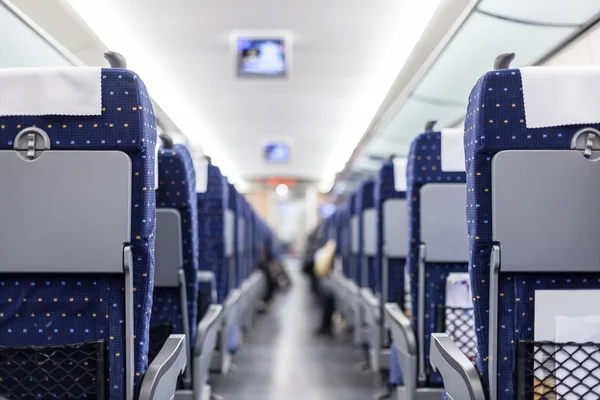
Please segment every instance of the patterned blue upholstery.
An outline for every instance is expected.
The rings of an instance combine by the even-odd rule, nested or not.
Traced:
[[[477,83],[470,95],[465,130],[465,155],[467,171],[467,217],[470,245],[470,260],[469,265],[473,294],[475,325],[477,333],[478,353],[477,363],[485,388],[488,384],[488,329],[490,258],[492,244],[491,162],[493,155],[503,150],[552,149],[569,149],[572,136],[584,125],[577,125],[530,129],[526,128],[520,70],[502,70],[487,73]],[[515,350],[516,342],[521,339],[530,340],[534,338],[534,290],[553,289],[600,289],[600,274],[565,273],[561,274],[500,274],[499,296],[499,310],[498,399],[514,399]],[[600,124],[586,125],[600,130]]]
[[[362,215],[363,211],[375,207],[374,196],[375,181],[372,178],[363,183],[361,187],[357,192],[355,207],[356,212],[355,213],[359,215],[359,237],[361,264],[362,269],[362,258],[364,254],[364,239],[363,235],[364,229],[364,223]],[[376,257],[368,256],[366,257],[367,267],[367,282],[366,287],[370,288],[375,293],[380,293],[381,289],[380,274],[380,268],[378,268]]]
[[[350,275],[349,260],[350,254],[350,211],[346,205],[340,212],[339,225],[339,246],[342,258],[342,268],[343,274],[347,279]]]
[[[357,194],[354,192],[347,197],[348,220],[347,223],[349,233],[348,242],[348,258],[347,262],[348,278],[352,279],[355,283],[360,284],[360,276],[357,276],[357,268],[360,273],[359,266],[360,260],[355,260],[358,258],[353,254],[352,247],[353,228],[351,223],[352,219],[355,214],[355,207]]]
[[[197,197],[195,191],[196,180],[192,158],[187,148],[183,145],[178,144],[172,149],[160,148],[158,156],[159,178],[159,186],[157,190],[157,208],[175,208],[180,212],[182,226],[183,266],[187,287],[188,311],[191,339],[188,343],[193,344],[195,339],[197,321],[198,297],[198,254],[199,250],[198,239],[198,218]],[[174,333],[183,333],[182,320],[180,305],[180,294],[178,288],[167,288],[155,287],[153,299],[153,306],[151,324],[157,324],[172,323]]]
[[[229,183],[229,189],[228,208],[233,211],[235,216],[234,221],[234,257],[235,269],[234,267],[235,274],[234,278],[235,286],[234,288],[228,288],[228,290],[232,290],[238,287],[238,282],[240,270],[240,247],[238,231],[238,209],[240,206],[240,201],[239,194],[233,184]]]
[[[412,294],[412,316],[413,327],[417,333],[417,324],[419,305],[419,297],[413,294],[418,293],[418,252],[421,241],[420,232],[420,192],[422,187],[428,183],[450,183],[465,182],[465,172],[445,172],[441,170],[441,132],[429,132],[418,135],[411,145],[407,167],[407,204],[408,210],[410,243],[406,266],[408,270],[410,279],[410,289]],[[426,371],[430,385],[438,385],[442,384],[441,375],[432,371],[428,360],[429,356],[430,336],[435,330],[435,314],[438,305],[445,305],[445,285],[447,274],[454,272],[467,272],[467,265],[462,263],[448,263],[444,264],[426,263],[425,290],[425,343]]]
[[[397,199],[406,199],[406,192],[399,192],[395,190],[394,183],[394,166],[392,161],[384,163],[377,176],[374,193],[374,201],[377,208],[379,216],[378,223],[378,247],[377,270],[382,271],[383,251],[383,218],[380,217],[383,215],[383,206],[386,200]],[[389,297],[388,301],[398,303],[404,310],[404,270],[406,259],[402,258],[390,258],[388,261],[388,282],[382,282],[382,285],[388,285],[388,291]]]
[[[229,270],[225,252],[225,217],[229,196],[229,185],[217,167],[209,163],[207,171],[207,192],[197,194],[199,243],[199,269],[213,272],[216,279],[218,302],[222,305],[228,293]]]
[[[135,357],[135,384],[138,389],[147,367],[148,342],[154,269],[155,197],[154,171],[156,138],[155,118],[150,99],[143,83],[133,72],[120,69],[102,69],[102,114],[98,116],[24,116],[0,117],[0,151],[13,149],[13,139],[23,128],[35,126],[44,130],[50,138],[52,150],[113,150],[125,152],[132,161],[131,222],[131,245],[133,252]],[[0,346],[34,346],[55,345],[105,339],[107,344],[109,370],[107,386],[110,399],[124,399],[125,380],[124,371],[124,322],[125,315],[123,278],[119,276],[93,275],[49,275],[13,274],[0,277]],[[93,202],[88,205],[93,213]]]
[[[245,230],[246,228],[245,237],[246,259],[246,267],[245,265],[243,280],[247,279],[251,275],[252,271],[253,248],[252,244],[253,236],[253,214],[252,209],[249,203],[245,199],[245,213],[246,217]]]
[[[383,251],[384,244],[383,231],[383,208],[385,201],[393,199],[406,199],[406,192],[399,192],[395,190],[394,166],[392,160],[383,164],[379,171],[375,182],[374,195],[374,203],[378,210],[378,254],[376,259],[377,269],[381,275],[384,254]],[[397,302],[403,310],[404,308],[404,271],[406,260],[405,258],[388,258],[388,282],[381,282],[382,286],[387,284],[388,290],[388,302]],[[402,374],[396,357],[396,353],[392,350],[391,355],[390,364],[389,383],[395,386],[399,386],[403,385]]]
[[[246,275],[245,266],[246,268],[245,260],[247,253],[247,247],[246,240],[247,238],[245,226],[243,227],[239,223],[239,218],[244,219],[244,225],[246,224],[247,214],[246,203],[243,195],[236,190],[235,194],[236,196],[236,222],[237,226],[236,231],[237,232],[236,237],[237,248],[236,257],[236,275],[235,284],[237,288],[239,288]],[[240,241],[240,234],[244,237]],[[244,232],[240,233],[242,228]]]

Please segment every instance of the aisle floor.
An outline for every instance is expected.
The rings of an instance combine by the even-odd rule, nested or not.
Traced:
[[[351,348],[347,338],[338,337],[334,339],[315,337],[313,333],[320,316],[320,310],[316,301],[311,294],[308,279],[301,274],[299,261],[291,260],[286,263],[293,282],[293,287],[277,296],[269,313],[258,317],[243,349],[234,358],[237,369],[225,376],[212,376],[213,393],[223,396],[227,400],[368,400],[377,392],[373,373],[358,370],[357,365],[363,359],[360,352]]]

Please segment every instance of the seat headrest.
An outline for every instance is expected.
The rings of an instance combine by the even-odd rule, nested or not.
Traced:
[[[355,205],[355,213],[359,214],[365,209],[374,207],[374,196],[375,182],[373,179],[369,179],[364,182],[358,190]]]
[[[400,158],[398,157],[393,159],[392,164],[393,162],[393,171],[394,187],[395,191],[400,192],[407,192],[407,180],[406,176],[407,164],[407,158]]]
[[[448,172],[465,171],[464,140],[463,142],[464,133],[464,129],[441,129],[441,171]]]
[[[102,69],[98,67],[64,67],[62,68],[26,68],[0,69],[0,116],[43,116],[52,115],[75,116],[99,116],[102,112]]]
[[[351,215],[355,214],[355,206],[357,194],[356,190],[355,192],[351,193],[347,199],[347,207],[349,211],[349,215]]]
[[[526,128],[536,128],[582,124],[595,124],[600,123],[600,78],[600,67],[594,66],[585,66],[581,67],[528,67],[520,69],[525,115]]]

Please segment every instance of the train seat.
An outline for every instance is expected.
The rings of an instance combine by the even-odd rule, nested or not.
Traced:
[[[0,394],[15,398],[54,398],[59,394],[63,396],[120,399],[168,398],[173,393],[178,376],[186,364],[184,335],[171,335],[152,364],[148,367],[148,346],[154,272],[156,123],[151,101],[142,80],[134,73],[122,68],[82,68],[0,70],[0,153],[2,200],[0,235],[2,262],[0,269]],[[113,53],[110,58],[115,66],[125,65]]]
[[[410,321],[396,303],[387,303],[386,308],[386,322],[392,334],[396,354],[402,373],[404,384],[395,390],[401,398],[420,399],[440,398],[442,391],[442,380],[440,375],[431,370],[429,360],[429,336],[441,328],[435,324],[446,311],[445,297],[446,291],[446,279],[449,273],[467,272],[467,240],[464,207],[466,200],[464,161],[462,149],[462,130],[444,130],[440,132],[431,131],[420,134],[412,143],[407,166],[407,202],[409,223],[408,234],[410,239],[406,267],[409,273],[412,304]]]
[[[186,146],[174,143],[165,135],[161,135],[163,144],[158,153],[159,183],[157,194],[157,224],[155,286],[151,324],[151,350],[156,347],[152,341],[162,345],[161,333],[167,332],[184,333],[188,339],[188,358],[190,365],[186,370],[177,394],[178,398],[184,395],[191,397],[196,393],[210,393],[210,388],[206,383],[208,376],[208,370],[216,343],[216,332],[222,313],[222,306],[217,304],[210,305],[208,310],[199,312],[199,278],[203,277],[199,270],[199,246],[198,213],[196,186],[196,176],[192,158]],[[210,286],[202,289],[212,292]],[[151,353],[150,360],[154,359]]]
[[[432,339],[432,361],[447,379],[448,399],[597,398],[600,394],[598,375],[599,338],[593,336],[599,325],[597,311],[592,310],[600,292],[599,249],[595,240],[600,234],[596,217],[581,210],[600,199],[600,186],[589,183],[597,181],[600,166],[597,162],[600,146],[597,97],[588,89],[600,83],[600,69],[596,67],[530,67],[521,69],[502,69],[489,72],[478,81],[470,95],[464,141],[467,170],[467,215],[469,231],[470,271],[478,349],[477,370],[463,358],[446,335],[434,335]]]
[[[381,284],[382,290],[380,307],[379,327],[375,343],[379,343],[379,351],[375,350],[375,354],[379,359],[378,363],[381,370],[389,370],[389,383],[393,386],[402,385],[402,376],[394,354],[389,353],[390,343],[388,333],[384,328],[382,306],[388,302],[397,303],[401,309],[405,310],[404,297],[404,273],[408,244],[408,231],[406,203],[406,158],[394,158],[384,164],[378,173],[375,186],[375,204],[378,210],[377,235],[377,258],[381,271]],[[389,364],[393,361],[389,357],[393,357],[394,365]]]
[[[223,305],[223,313],[218,344],[218,357],[214,357],[211,368],[219,371],[224,374],[228,372],[231,366],[231,355],[229,351],[220,351],[228,348],[226,339],[231,331],[232,322],[236,317],[239,294],[229,290],[231,281],[231,261],[233,256],[234,230],[234,216],[228,208],[229,194],[230,187],[226,179],[221,173],[219,168],[209,163],[207,167],[207,184],[205,192],[197,193],[200,252],[200,272],[209,278],[215,276],[216,284],[216,303]],[[212,295],[204,301],[210,302],[202,308],[207,309],[214,299]]]

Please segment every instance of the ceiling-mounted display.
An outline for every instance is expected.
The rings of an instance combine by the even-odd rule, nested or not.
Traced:
[[[255,76],[274,77],[285,77],[287,74],[287,63],[286,44],[284,38],[260,38],[238,37],[236,45],[237,47],[237,74],[241,77]]]
[[[288,162],[290,157],[290,153],[288,145],[283,143],[269,143],[264,146],[264,156],[266,161],[272,163],[284,163]]]

